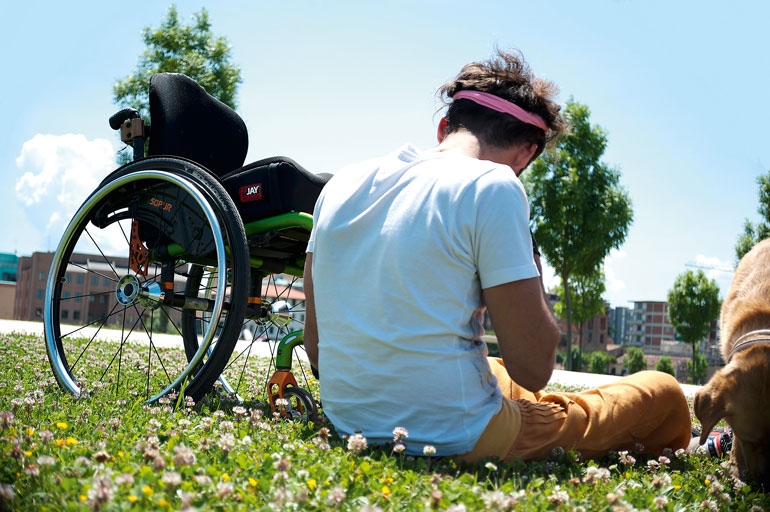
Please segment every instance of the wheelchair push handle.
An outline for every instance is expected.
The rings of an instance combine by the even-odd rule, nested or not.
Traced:
[[[114,130],[118,130],[121,126],[126,120],[140,117],[139,113],[136,109],[132,108],[125,108],[112,115],[109,119],[109,123],[110,127]]]

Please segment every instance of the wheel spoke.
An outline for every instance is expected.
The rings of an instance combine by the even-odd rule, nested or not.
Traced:
[[[90,273],[98,275],[104,278],[114,282],[118,282],[118,279],[113,278],[105,275],[101,273],[88,268],[72,261],[68,263],[71,264],[76,267],[80,268],[84,270],[88,273]]]
[[[85,232],[91,240],[107,264],[108,264],[118,280],[121,279],[119,275],[112,264],[107,258],[97,243],[94,239],[89,232],[87,228],[85,228]]]
[[[72,364],[70,368],[70,372],[74,372],[75,367],[85,352],[87,350],[98,334],[103,326],[106,324],[106,320],[110,315],[106,316],[108,317],[104,317],[104,322],[100,325],[95,333],[86,345],[86,346],[80,354],[73,365]],[[118,306],[117,302],[113,307],[111,312]],[[62,338],[64,337],[59,337]]]
[[[122,308],[124,309],[120,311],[114,312],[115,307],[117,307],[119,303],[116,303],[111,312],[106,316],[91,322],[80,327],[64,335],[60,335],[58,338],[63,339],[73,334],[102,320],[105,320],[105,321],[102,325],[106,323],[106,319],[107,319],[116,314],[118,314],[127,308]]]

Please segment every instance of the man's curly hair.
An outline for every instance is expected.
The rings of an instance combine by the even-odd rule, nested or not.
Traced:
[[[552,98],[558,94],[558,87],[553,83],[534,76],[520,51],[505,52],[498,49],[495,57],[486,61],[470,63],[464,66],[456,78],[441,86],[437,93],[448,108],[446,115],[447,123],[447,134],[465,129],[477,136],[485,143],[497,147],[508,147],[515,144],[528,143],[538,144],[533,159],[540,155],[546,146],[567,130],[567,125],[560,114],[560,107]],[[550,129],[546,132],[535,126],[521,121],[510,115],[487,108],[467,99],[451,101],[452,96],[463,89],[490,93],[513,103],[527,111],[539,115]]]

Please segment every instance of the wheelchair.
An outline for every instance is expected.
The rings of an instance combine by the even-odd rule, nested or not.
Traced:
[[[135,109],[123,109],[110,118],[110,127],[121,130],[121,140],[132,147],[134,160],[109,174],[79,208],[66,229],[54,255],[46,287],[44,322],[47,356],[60,387],[78,397],[106,387],[154,402],[174,394],[199,401],[217,385],[238,402],[254,400],[265,391],[272,410],[315,421],[318,404],[307,390],[300,387],[292,371],[294,350],[303,348],[304,295],[301,286],[306,247],[311,230],[313,205],[330,175],[311,173],[287,157],[272,157],[243,166],[248,146],[246,124],[233,110],[208,94],[198,83],[183,74],[159,73],[149,83],[150,126]],[[120,344],[100,344],[99,332],[109,327],[120,329]],[[271,358],[266,368],[255,368],[255,357],[266,342]],[[305,383],[309,387],[303,360],[297,357]]]

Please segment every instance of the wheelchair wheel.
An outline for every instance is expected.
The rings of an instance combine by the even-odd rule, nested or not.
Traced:
[[[198,401],[213,385],[228,360],[238,335],[246,305],[249,262],[243,225],[231,200],[220,184],[203,169],[190,162],[173,158],[159,157],[133,162],[112,173],[82,205],[68,226],[54,256],[46,288],[45,319],[46,348],[51,366],[61,387],[77,396],[107,388],[117,396],[142,397],[153,402],[176,389]],[[211,320],[199,334],[199,350],[188,359],[184,350],[182,316],[190,311],[208,315]],[[223,278],[212,283],[213,289],[190,290],[188,279],[203,269],[213,269]],[[214,354],[206,351],[213,340],[219,348]],[[233,322],[222,325],[223,311]]]
[[[285,413],[289,419],[301,421],[303,423],[312,422],[318,424],[318,411],[316,403],[311,394],[307,391],[301,388],[295,387],[286,387],[283,392],[284,398],[288,403],[285,407]]]
[[[264,274],[252,268],[251,286],[254,297],[244,320],[235,320],[226,315],[219,323],[238,329],[243,335],[222,371],[219,380],[223,390],[237,402],[267,400],[266,385],[276,367],[276,358],[280,341],[291,333],[304,329],[305,304],[301,278],[279,274]],[[188,312],[183,317],[186,353],[189,359],[199,350],[198,339],[193,333],[202,331],[210,322],[207,314],[195,316]],[[294,349],[294,371],[300,384],[309,387],[310,366],[301,344]],[[209,282],[217,280],[215,273],[200,269],[188,279],[187,284],[191,291],[199,289],[209,290],[214,287]],[[218,341],[209,346],[208,353],[211,358],[218,350]],[[309,392],[308,398],[315,404]]]

